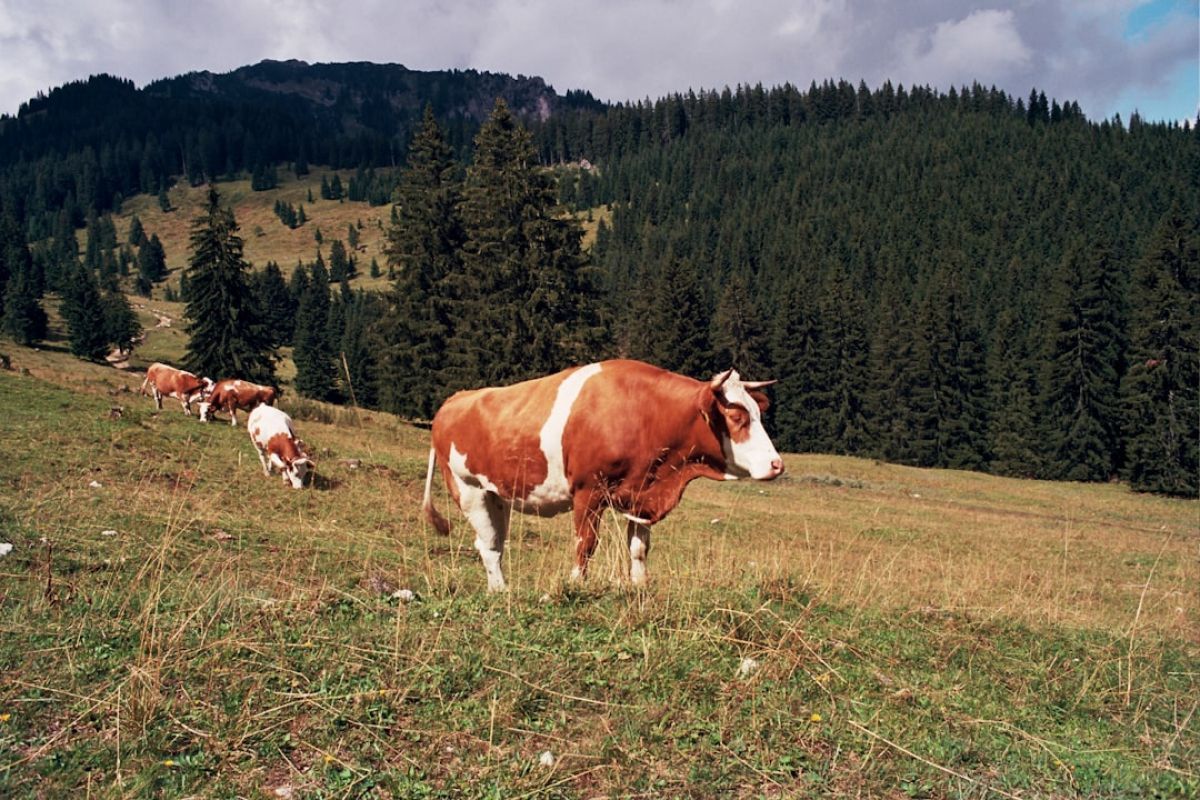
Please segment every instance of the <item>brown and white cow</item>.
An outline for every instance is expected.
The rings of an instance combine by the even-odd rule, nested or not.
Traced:
[[[146,377],[139,391],[144,395],[149,387],[159,410],[162,408],[162,400],[164,396],[176,398],[180,401],[186,414],[191,415],[191,403],[198,401],[202,401],[213,388],[213,381],[208,378],[200,378],[190,372],[178,369],[163,363],[153,363],[147,370]]]
[[[760,421],[768,399],[759,389],[774,382],[745,382],[731,369],[703,382],[639,362],[618,360],[596,363],[506,387],[459,392],[446,401],[434,418],[423,506],[426,517],[441,534],[449,533],[449,522],[432,506],[431,491],[434,468],[439,464],[450,494],[476,532],[475,544],[487,572],[489,592],[506,588],[500,564],[512,509],[547,517],[573,509],[576,535],[576,555],[572,578],[583,578],[596,544],[598,519],[606,507],[626,516],[632,583],[643,584],[652,525],[665,517],[678,503],[687,484],[695,478],[772,480],[784,472],[784,464]]]
[[[251,411],[260,404],[274,405],[278,392],[276,388],[237,379],[225,379],[217,382],[205,400],[199,404],[200,421],[208,422],[217,410],[229,413],[231,425],[237,426],[236,410]]]
[[[303,488],[305,479],[314,465],[305,451],[304,443],[296,437],[291,418],[283,411],[268,405],[259,405],[250,413],[247,424],[251,440],[257,451],[265,475],[270,476],[273,470],[278,469],[282,474],[284,482],[296,489]]]

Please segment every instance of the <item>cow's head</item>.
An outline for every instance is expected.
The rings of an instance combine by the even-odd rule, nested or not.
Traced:
[[[284,477],[294,489],[299,489],[303,488],[306,480],[313,466],[312,461],[306,456],[302,456],[289,463],[284,472]]]
[[[776,381],[743,382],[735,370],[730,369],[713,377],[707,386],[713,397],[713,405],[723,424],[717,426],[726,459],[726,470],[734,477],[749,477],[756,480],[772,480],[784,472],[782,459],[766,432],[762,422],[762,415],[770,403],[761,389]]]

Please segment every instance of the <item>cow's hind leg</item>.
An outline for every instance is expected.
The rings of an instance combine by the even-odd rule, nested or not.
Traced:
[[[237,408],[236,405],[229,408],[229,412],[231,417],[230,424],[233,426],[237,426],[237,422],[236,413]]]
[[[152,386],[152,395],[154,400],[156,404],[156,409],[161,411],[162,407],[162,401],[163,395],[156,386]]]
[[[600,514],[604,506],[594,501],[592,493],[581,491],[574,496],[574,520],[576,532],[576,553],[575,564],[571,573],[572,580],[580,580],[586,576],[589,561],[595,550],[597,543],[597,531]]]
[[[644,585],[646,581],[646,558],[650,549],[650,525],[630,520],[627,524],[627,536],[630,555],[630,579],[632,584],[636,586]]]
[[[475,546],[479,553],[487,574],[489,592],[499,592],[507,589],[501,566],[501,562],[508,531],[510,510],[507,504],[496,495],[481,488],[469,487],[460,487],[460,506],[476,534]]]
[[[256,451],[258,454],[263,470],[265,476],[270,477],[271,473],[271,466],[266,451],[255,443]]]

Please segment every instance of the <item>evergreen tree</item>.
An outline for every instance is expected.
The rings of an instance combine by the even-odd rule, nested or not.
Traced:
[[[378,347],[379,400],[385,409],[410,417],[430,419],[449,391],[448,366],[466,372],[461,354],[447,350],[456,319],[453,307],[460,293],[454,289],[461,272],[461,249],[466,239],[458,209],[463,185],[451,146],[447,144],[430,108],[426,106],[423,124],[411,141],[404,178],[399,186],[399,205],[393,207],[385,250],[394,280],[385,311],[376,328]],[[466,377],[461,385],[469,385],[472,377]]]
[[[350,277],[350,271],[349,262],[345,246],[341,240],[334,239],[330,248],[329,270],[330,282],[339,282]]]
[[[219,194],[215,187],[210,187],[205,211],[194,220],[190,239],[191,253],[185,274],[188,288],[187,308],[189,340],[184,364],[186,368],[197,374],[216,378],[234,376],[261,383],[273,384],[275,355],[271,338],[249,289],[246,275],[248,266],[243,257],[243,242],[237,234],[238,227],[232,211],[221,207]]]
[[[1106,247],[1098,244],[1088,251],[1076,244],[1066,252],[1050,304],[1046,345],[1042,361],[1040,415],[1046,477],[1069,480],[1107,480],[1117,467],[1118,377],[1122,358],[1117,266]]]
[[[102,360],[109,351],[103,304],[92,273],[81,264],[76,264],[73,272],[66,280],[60,310],[67,325],[71,352],[78,357],[90,360]]]
[[[1008,307],[1002,310],[995,326],[987,357],[987,373],[989,408],[987,447],[990,459],[989,470],[998,474],[1021,477],[1033,477],[1041,472],[1038,456],[1035,377],[1031,368],[1032,360],[1025,336],[1026,325],[1015,308]]]
[[[330,311],[329,276],[319,261],[313,266],[311,275],[304,288],[296,315],[293,358],[296,368],[295,387],[300,394],[319,400],[331,400],[337,395],[335,386],[338,372],[335,353],[328,334]]]
[[[157,199],[159,207],[165,214],[173,210],[165,187],[164,187],[159,190]]]
[[[21,269],[9,277],[4,293],[3,316],[4,331],[17,343],[28,346],[46,338],[48,322],[46,314],[39,302],[34,283],[28,271]]]
[[[1162,220],[1135,268],[1132,291],[1134,312],[1131,319],[1130,366],[1121,386],[1123,421],[1127,451],[1126,473],[1133,489],[1196,498],[1200,476],[1200,236],[1194,218],[1190,223],[1177,204]]]
[[[129,352],[142,331],[142,326],[124,294],[119,291],[106,291],[101,300],[103,312],[105,339],[123,353]]]
[[[826,440],[830,426],[827,377],[821,373],[824,343],[820,318],[817,313],[817,304],[811,294],[811,282],[808,276],[798,272],[789,278],[782,288],[770,336],[773,367],[772,377],[778,379],[772,416],[777,432],[773,438],[779,448],[796,452],[809,452],[819,449]]]
[[[270,334],[275,347],[291,345],[295,323],[296,305],[277,263],[270,261],[254,282],[256,304],[262,310],[264,322]]]
[[[551,177],[538,166],[530,134],[521,126],[501,99],[477,135],[474,162],[468,170],[463,194],[462,213],[467,239],[463,252],[460,308],[464,324],[458,326],[452,344],[480,373],[480,382],[499,384],[550,372],[594,356],[602,341],[598,287],[581,252],[579,223],[558,213]]]
[[[713,354],[713,370],[733,366],[747,379],[760,380],[766,375],[767,347],[767,336],[762,311],[752,297],[747,279],[742,273],[732,275],[724,287],[713,317],[713,329],[711,335]]]
[[[369,269],[369,275],[373,278],[379,278],[382,274],[381,269],[376,258],[372,257]]]
[[[828,377],[827,391],[829,416],[829,427],[821,438],[824,442],[823,449],[841,454],[856,454],[866,451],[868,444],[868,428],[864,406],[868,390],[868,370],[869,350],[863,299],[839,271],[834,277],[825,295],[824,313],[826,346],[823,351],[825,366],[820,372]]]
[[[165,251],[156,233],[140,247],[138,255],[138,264],[139,278],[142,284],[147,285],[158,282],[164,279],[168,273],[165,256]]]
[[[128,243],[133,246],[140,247],[144,242],[146,237],[143,225],[139,217],[135,213],[131,218],[128,239]]]

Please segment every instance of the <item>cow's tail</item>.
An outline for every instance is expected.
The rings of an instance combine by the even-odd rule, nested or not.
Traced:
[[[442,535],[448,535],[450,531],[450,523],[435,507],[432,500],[432,483],[437,461],[436,449],[431,446],[429,456],[423,499],[423,511],[427,521]]]
[[[150,382],[150,370],[147,370],[145,378],[139,390],[139,395],[144,396],[146,392],[147,387]]]

